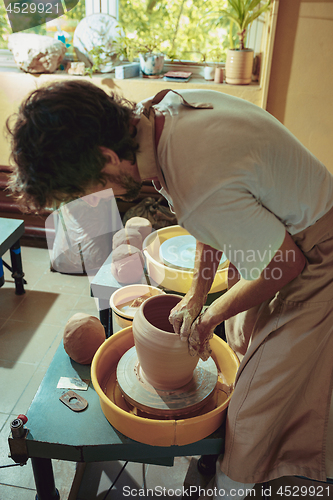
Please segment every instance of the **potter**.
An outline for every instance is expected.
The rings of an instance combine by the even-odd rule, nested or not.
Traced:
[[[146,379],[151,385],[157,389],[176,389],[183,386],[189,382],[193,376],[193,372],[198,362],[199,356],[190,356],[187,342],[182,342],[179,335],[174,330],[168,319],[171,309],[179,303],[182,298],[181,296],[170,294],[153,296],[146,300],[140,307],[134,316],[133,325],[133,332],[134,340],[140,367],[143,372]]]
[[[333,264],[333,175],[277,119],[256,105],[220,92],[187,88],[175,92],[166,89],[137,105],[130,105],[115,93],[110,97],[99,87],[82,80],[70,79],[39,88],[27,97],[16,116],[16,123],[9,122],[14,165],[10,188],[25,205],[38,211],[51,204],[112,187],[115,197],[136,200],[143,181],[151,181],[172,207],[178,223],[197,239],[197,253],[192,283],[185,297],[172,309],[171,320],[175,329],[201,357],[205,344],[218,324],[225,322],[227,340],[241,361],[227,415],[224,453],[217,465],[216,485],[228,483],[236,490],[283,476],[300,475],[319,481],[333,476],[333,463],[328,452],[333,440],[327,432],[333,381],[333,311],[332,307],[333,285],[331,271]],[[227,257],[234,275],[227,290],[201,314],[217,270],[225,244],[233,250]]]

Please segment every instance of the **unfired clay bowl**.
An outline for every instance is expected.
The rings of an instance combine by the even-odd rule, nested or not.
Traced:
[[[170,312],[182,298],[181,296],[172,294],[164,294],[166,295],[155,296],[150,298],[143,303],[135,314],[133,324],[133,333],[139,364],[145,378],[154,388],[162,390],[168,390],[180,388],[189,382],[193,376],[193,372],[199,360],[198,356],[190,356],[188,349],[188,343],[181,341],[179,335],[174,332],[173,328],[168,319]]]

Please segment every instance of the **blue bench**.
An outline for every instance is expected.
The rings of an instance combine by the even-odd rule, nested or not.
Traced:
[[[15,294],[20,295],[25,294],[24,285],[25,282],[23,278],[24,276],[22,266],[20,240],[24,233],[24,220],[5,218],[0,217],[0,287],[2,287],[4,283],[4,272],[3,267],[4,265],[10,270],[15,281]],[[11,263],[11,267],[4,262],[3,263],[2,257],[7,250],[10,250]]]

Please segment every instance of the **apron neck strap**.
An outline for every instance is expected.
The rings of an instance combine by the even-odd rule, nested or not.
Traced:
[[[195,103],[190,103],[187,101],[185,99],[182,95],[175,91],[171,89],[166,89],[157,93],[151,102],[151,105],[154,105],[160,103],[166,95],[170,92],[172,92],[180,97],[184,106],[196,109],[213,109],[213,105],[210,103],[201,103],[203,102]]]

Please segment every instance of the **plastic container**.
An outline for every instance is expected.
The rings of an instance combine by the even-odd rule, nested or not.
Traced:
[[[169,290],[185,294],[187,293],[191,285],[193,274],[193,270],[177,269],[168,266],[161,260],[160,253],[160,247],[164,241],[170,238],[182,235],[186,235],[190,234],[185,229],[178,225],[174,225],[160,229],[151,233],[143,242],[143,250],[146,260],[146,265],[149,276],[156,284]],[[227,288],[228,260],[223,265],[217,272],[209,293],[214,293],[222,291]]]

